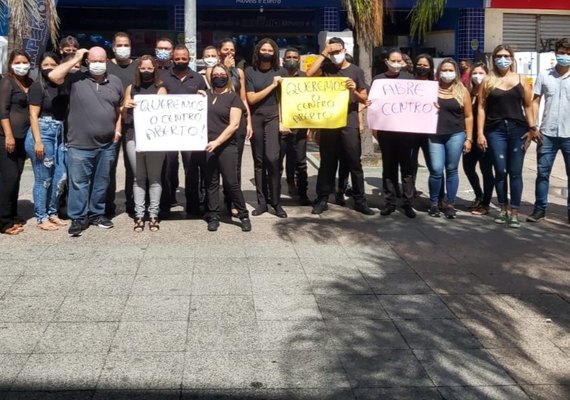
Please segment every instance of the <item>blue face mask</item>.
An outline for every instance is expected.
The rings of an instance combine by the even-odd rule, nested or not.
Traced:
[[[156,58],[161,61],[167,61],[171,59],[171,51],[163,49],[157,49],[156,52]]]
[[[565,67],[570,66],[570,55],[563,54],[560,54],[556,55],[557,64],[563,67]]]
[[[494,60],[496,66],[500,69],[504,70],[509,68],[512,64],[512,60],[510,58],[506,58],[502,57],[500,58],[496,58],[495,61]]]

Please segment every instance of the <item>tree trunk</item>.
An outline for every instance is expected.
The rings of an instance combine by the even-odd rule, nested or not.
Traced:
[[[361,44],[358,49],[358,65],[363,69],[365,76],[365,81],[370,84],[372,79],[371,73],[372,69],[372,54],[371,49]],[[363,110],[362,115],[364,128],[364,132],[362,136],[362,156],[365,158],[372,158],[375,153],[375,145],[371,130],[367,127],[366,110]]]

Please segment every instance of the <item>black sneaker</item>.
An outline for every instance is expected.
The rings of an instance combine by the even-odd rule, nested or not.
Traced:
[[[70,226],[68,230],[68,234],[72,237],[77,237],[81,236],[84,229],[84,225],[82,221],[80,220],[72,220]]]
[[[444,214],[447,219],[456,219],[457,213],[455,208],[450,206],[444,210]]]
[[[404,205],[403,207],[404,213],[408,218],[416,218],[416,213],[412,206],[408,205]]]
[[[252,228],[251,222],[249,218],[246,217],[241,219],[241,230],[244,232],[249,232],[253,229]]]
[[[355,205],[354,210],[359,212],[365,215],[373,215],[376,213],[365,203],[361,204],[359,204]]]
[[[254,216],[259,216],[267,212],[268,210],[267,206],[265,205],[258,205],[252,212],[251,214]]]
[[[346,202],[344,194],[341,192],[337,192],[335,195],[335,204],[336,204],[340,206],[346,206]]]
[[[271,207],[274,209],[275,213],[276,216],[280,218],[287,218],[288,216],[286,212],[281,205],[275,205]]]
[[[305,194],[301,194],[300,196],[299,194],[299,199],[298,201],[299,205],[304,206],[308,206],[312,204],[313,204],[309,197]]]
[[[394,205],[386,205],[380,212],[381,215],[383,216],[387,216],[395,212],[396,208]]]
[[[100,216],[89,221],[90,225],[96,225],[101,228],[105,229],[109,229],[114,227],[114,225],[112,221],[108,218],[104,216]]]
[[[538,222],[544,219],[545,219],[545,211],[536,209],[534,209],[532,213],[532,214],[529,215],[526,220],[528,222]]]
[[[220,223],[219,219],[215,218],[213,218],[208,221],[207,229],[212,232],[217,231],[220,225]]]
[[[321,214],[325,211],[328,210],[328,205],[326,200],[317,200],[317,201],[313,207],[312,212],[312,214]]]
[[[432,205],[429,210],[428,212],[429,216],[434,217],[440,217],[440,213],[439,208],[437,205]]]

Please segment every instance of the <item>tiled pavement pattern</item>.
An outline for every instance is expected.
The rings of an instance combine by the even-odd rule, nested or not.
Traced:
[[[107,231],[92,227],[79,239],[68,238],[65,231],[50,233],[38,231],[31,218],[25,232],[17,237],[0,237],[0,399],[169,399],[509,399],[570,399],[570,261],[570,226],[565,223],[565,198],[552,196],[552,219],[537,225],[524,224],[518,232],[493,223],[491,217],[477,218],[461,212],[457,220],[431,219],[423,211],[413,222],[399,212],[389,217],[367,217],[337,206],[321,216],[310,215],[309,208],[284,204],[291,217],[282,221],[271,215],[253,218],[253,232],[244,235],[237,226],[223,223],[218,233],[207,233],[204,221],[179,219],[163,222],[160,233],[133,234],[130,221],[124,213],[114,219],[116,227]],[[379,169],[367,171],[368,192],[372,205],[378,206]],[[27,168],[22,184],[23,210],[30,217],[31,171]],[[527,158],[525,201],[532,201],[533,153]],[[560,159],[552,182],[553,190],[566,184]],[[255,193],[248,178],[243,183],[250,205]],[[461,196],[465,205],[471,198],[462,179]],[[244,177],[251,177],[251,163],[246,152]],[[425,191],[426,172],[422,170],[418,182]],[[421,212],[426,199],[417,202]]]

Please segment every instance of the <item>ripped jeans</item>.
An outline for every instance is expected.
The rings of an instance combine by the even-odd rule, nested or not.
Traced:
[[[44,222],[57,214],[58,204],[59,197],[67,179],[65,153],[65,149],[63,141],[63,122],[48,117],[41,117],[39,120],[40,131],[42,142],[44,146],[44,158],[40,159],[36,157],[34,149],[35,141],[31,129],[28,130],[25,141],[25,149],[27,154],[31,161],[34,173],[34,185],[33,189],[34,211],[38,223]]]

